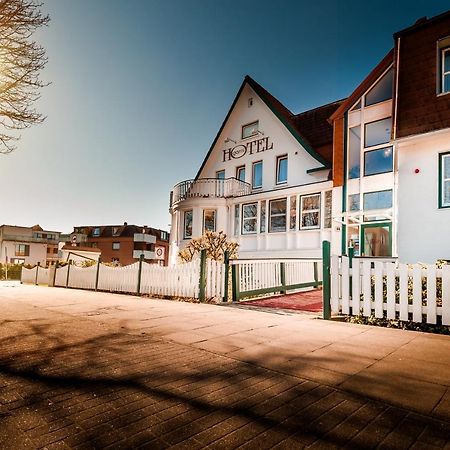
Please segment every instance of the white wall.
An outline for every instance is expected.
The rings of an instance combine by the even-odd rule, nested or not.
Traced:
[[[24,259],[26,264],[36,265],[39,262],[42,266],[46,266],[47,254],[47,244],[34,243],[22,242],[15,242],[3,241],[1,248],[1,262],[4,263],[6,262],[6,254],[10,263],[13,259]],[[16,245],[21,244],[29,245],[30,249],[29,256],[15,256]]]
[[[247,84],[243,90],[224,128],[221,133],[211,154],[200,175],[200,178],[215,177],[217,171],[225,170],[225,178],[236,177],[236,167],[246,165],[246,182],[251,183],[252,162],[263,160],[263,190],[269,190],[276,189],[276,158],[281,155],[288,154],[288,184],[292,186],[326,180],[328,174],[326,171],[319,174],[307,174],[306,170],[323,166],[305,150],[265,104]],[[258,153],[246,154],[240,158],[223,162],[223,151],[232,147],[266,137],[273,143],[273,149]],[[241,126],[259,120],[259,130],[264,134],[241,140]],[[253,98],[253,105],[248,107],[248,98]],[[232,139],[238,143],[223,142],[228,138]]]
[[[398,255],[401,262],[414,263],[418,261],[426,263],[433,263],[439,258],[450,259],[450,208],[444,209],[438,209],[438,154],[450,151],[450,130],[447,130],[398,141],[397,147],[399,164],[398,175]],[[417,168],[419,173],[414,173]]]

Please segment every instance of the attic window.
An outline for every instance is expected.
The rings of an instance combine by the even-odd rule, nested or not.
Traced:
[[[375,85],[371,89],[365,96],[365,106],[369,106],[375,104],[388,100],[392,98],[393,80],[393,70],[389,69]]]
[[[253,99],[251,96],[248,100],[248,107],[254,106],[253,105]]]
[[[242,126],[242,139],[248,138],[254,136],[258,134],[259,125],[259,121],[256,121]]]
[[[354,111],[362,109],[361,108],[361,98],[350,110],[350,111]]]

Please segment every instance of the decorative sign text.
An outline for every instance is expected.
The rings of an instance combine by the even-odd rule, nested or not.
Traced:
[[[258,139],[248,142],[245,144],[240,144],[228,149],[223,149],[223,162],[241,158],[246,155],[251,155],[255,153],[258,153],[273,149],[273,142],[269,142],[269,137]]]

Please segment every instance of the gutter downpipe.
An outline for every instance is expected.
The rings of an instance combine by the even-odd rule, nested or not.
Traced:
[[[344,150],[343,148],[344,154],[344,158],[343,171],[344,169],[342,196],[342,213],[346,213],[347,187],[347,139],[348,115],[348,111],[346,111],[344,117]],[[342,225],[341,240],[341,254],[345,255],[347,251],[346,238],[346,227],[348,227],[344,224]]]

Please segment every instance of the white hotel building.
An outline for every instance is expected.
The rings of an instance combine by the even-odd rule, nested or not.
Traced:
[[[403,262],[434,262],[438,259],[450,259],[450,12],[427,20],[422,19],[412,26],[394,35],[394,47],[348,98],[295,115],[250,77],[246,77],[195,179],[178,183],[172,191],[170,210],[172,217],[170,263],[176,263],[178,251],[192,238],[201,236],[206,230],[223,231],[238,242],[240,258],[320,257],[322,240],[331,240],[333,254],[346,254],[348,246],[353,246],[358,257],[394,257]]]

